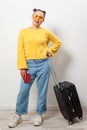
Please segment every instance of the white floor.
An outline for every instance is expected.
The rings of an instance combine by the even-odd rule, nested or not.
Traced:
[[[37,127],[33,126],[33,119],[35,115],[35,112],[33,110],[29,112],[29,114],[24,116],[23,118],[23,122],[20,124],[15,128],[8,128],[8,124],[11,117],[12,118],[14,111],[12,110],[0,110],[0,130],[11,130],[9,129],[18,130],[87,130],[87,112],[85,111],[84,113],[83,120],[79,120],[78,118],[75,119],[73,125],[69,125],[66,119],[64,119],[60,112],[59,112],[56,110],[48,110],[46,114],[44,116],[44,121],[42,125],[42,126]]]

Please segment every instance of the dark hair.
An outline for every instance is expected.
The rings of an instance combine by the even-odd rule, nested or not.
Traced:
[[[41,11],[44,15],[45,18],[46,11],[39,9],[34,8],[33,10],[35,14],[36,11]]]

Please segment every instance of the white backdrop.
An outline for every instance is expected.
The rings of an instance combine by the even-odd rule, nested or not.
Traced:
[[[87,79],[87,29],[87,0],[33,0],[0,0],[0,108],[15,108],[16,98],[18,93],[20,82],[20,74],[16,66],[17,40],[19,31],[23,28],[29,26],[31,26],[31,17],[33,8],[39,8],[45,10],[46,10],[46,19],[44,23],[43,22],[43,27],[47,28],[53,31],[62,41],[62,45],[59,51],[55,57],[53,59],[54,63],[54,67],[55,67],[58,80],[61,81],[67,80],[71,82],[75,83],[76,86],[78,91],[81,102],[83,106],[87,106],[87,87],[86,83]],[[54,94],[53,87],[54,83],[51,75],[50,82],[48,92],[48,107],[53,107],[57,106],[57,102]],[[37,92],[36,85],[36,84],[34,83],[31,90],[30,99],[30,107],[32,108],[36,107]]]

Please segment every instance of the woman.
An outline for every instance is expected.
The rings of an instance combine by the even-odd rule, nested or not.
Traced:
[[[32,26],[30,27],[25,28],[20,31],[18,41],[18,46],[17,65],[20,72],[22,78],[21,81],[20,88],[17,99],[16,106],[16,110],[14,118],[9,124],[9,127],[12,128],[17,126],[22,120],[22,116],[23,114],[27,114],[28,108],[29,95],[30,89],[36,77],[37,88],[38,92],[37,107],[37,115],[34,121],[34,125],[37,126],[41,125],[43,121],[43,117],[42,114],[46,112],[47,108],[46,102],[47,96],[48,85],[50,74],[50,69],[48,57],[52,56],[56,55],[55,54],[58,50],[61,44],[61,42],[57,36],[50,31],[49,31],[46,29],[41,27],[41,25],[44,21],[46,12],[42,10],[38,9],[34,9],[33,11],[32,20]],[[23,82],[27,79],[27,73],[30,74],[30,81],[27,83]],[[48,47],[48,45],[50,41],[53,43],[51,47]]]

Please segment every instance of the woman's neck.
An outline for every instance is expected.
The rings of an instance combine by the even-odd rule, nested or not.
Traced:
[[[31,28],[34,29],[39,29],[40,27],[41,26],[36,26],[32,25]]]

